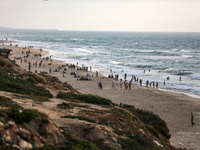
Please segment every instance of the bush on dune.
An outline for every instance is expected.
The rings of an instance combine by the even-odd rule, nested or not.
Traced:
[[[113,103],[109,100],[105,98],[100,97],[88,94],[84,94],[80,95],[74,94],[70,92],[66,93],[61,92],[57,94],[57,98],[68,99],[75,99],[88,103],[96,104],[101,105],[112,105]]]
[[[164,136],[169,139],[172,136],[169,134],[169,130],[164,120],[163,120],[157,115],[152,112],[146,111],[141,109],[137,109],[133,106],[128,105],[124,105],[123,107],[131,112],[135,115],[142,121],[147,125],[146,127],[151,126],[156,130],[151,129],[150,131],[156,136],[157,136],[157,133],[155,133],[155,130],[160,133]],[[150,127],[149,128],[150,130]]]
[[[32,95],[43,96],[51,98],[52,96],[52,95],[49,91],[42,87],[36,85],[32,83],[27,80],[26,80],[14,75],[15,71],[11,68],[5,67],[0,67],[0,90],[10,92],[22,94]]]

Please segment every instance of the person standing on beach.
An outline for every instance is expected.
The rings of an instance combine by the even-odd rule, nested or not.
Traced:
[[[125,85],[126,91],[128,88],[128,82],[126,82]]]
[[[98,77],[98,72],[96,70],[96,77]]]
[[[142,86],[142,79],[140,79],[139,82],[140,82],[140,86]]]
[[[194,121],[194,117],[192,111],[191,114],[191,124],[192,126],[195,125]]]
[[[148,79],[146,82],[146,87],[148,87],[149,83]]]
[[[181,81],[181,75],[179,78],[179,81]]]
[[[156,82],[156,88],[158,88],[158,82]]]
[[[125,73],[124,79],[126,80],[127,74]]]
[[[102,88],[102,83],[100,82],[99,81],[99,86],[100,90],[104,88]]]
[[[129,83],[129,90],[131,90],[131,80]]]
[[[30,61],[28,62],[29,66],[29,71],[30,73],[31,66],[31,62]]]
[[[63,72],[63,79],[65,77],[64,73],[66,72],[64,70]]]
[[[51,69],[50,67],[49,72],[51,75]]]
[[[120,88],[122,88],[122,79],[120,79]]]

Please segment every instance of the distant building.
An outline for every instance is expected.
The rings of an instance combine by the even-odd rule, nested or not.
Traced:
[[[4,57],[5,58],[9,58],[10,53],[12,50],[11,49],[1,48],[0,49],[0,56]]]

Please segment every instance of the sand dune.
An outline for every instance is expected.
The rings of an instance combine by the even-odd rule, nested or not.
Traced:
[[[76,72],[76,74],[82,76],[86,76],[87,73],[82,70],[73,69],[69,69],[67,66],[63,67],[62,66],[59,72],[59,68],[62,65],[71,64],[68,63],[51,59],[47,60],[40,57],[34,57],[34,54],[42,54],[42,56],[50,56],[47,51],[41,51],[37,49],[30,49],[30,56],[27,59],[27,64],[24,60],[25,52],[29,51],[29,48],[25,48],[8,46],[0,46],[1,47],[6,47],[12,49],[12,54],[10,57],[11,60],[16,60],[16,63],[28,71],[29,66],[28,62],[31,61],[31,66],[30,70],[33,72],[37,71],[38,73],[42,71],[49,73],[51,67],[51,75],[59,77],[62,82],[66,82],[72,85],[74,88],[83,93],[96,95],[107,98],[111,100],[116,103],[131,104],[138,108],[143,109],[154,112],[160,116],[167,124],[169,129],[172,136],[170,140],[171,144],[176,147],[183,147],[187,148],[200,149],[200,125],[199,127],[200,119],[200,99],[196,98],[193,98],[183,94],[163,91],[162,90],[141,86],[137,84],[133,84],[131,89],[126,90],[124,86],[120,89],[120,82],[110,78],[104,77],[100,74],[97,78],[95,72],[88,72],[91,76],[92,81],[78,81],[70,72]],[[191,126],[190,115],[192,111],[194,114],[194,120],[196,124],[195,126]],[[99,82],[102,82],[103,88],[101,91],[98,87]],[[63,77],[63,71],[65,67],[67,70]],[[36,63],[37,60],[37,67],[33,67],[33,63]],[[38,66],[42,59],[43,60],[41,67]],[[16,59],[20,57],[22,58],[22,63],[20,59]],[[54,72],[57,68],[58,72]],[[114,88],[112,85],[114,81]]]

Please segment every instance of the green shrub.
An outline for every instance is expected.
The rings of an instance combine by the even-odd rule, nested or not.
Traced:
[[[4,67],[6,63],[5,62],[3,59],[0,59],[0,66],[3,67]]]
[[[78,116],[68,115],[66,116],[61,116],[61,118],[70,118],[75,119],[76,118],[80,120],[84,120],[90,122],[95,123],[96,121],[87,117]]]
[[[65,145],[61,146],[50,145],[46,145],[42,147],[35,149],[36,150],[99,150],[99,149],[96,145],[91,142],[77,137],[68,132],[63,132],[64,137],[65,135],[66,141]]]
[[[27,80],[32,83],[40,83],[44,84],[45,83],[43,79],[35,74],[31,73],[28,74],[28,79]]]
[[[13,101],[9,98],[2,96],[0,96],[0,106],[3,107],[7,107],[11,109],[22,109],[24,108]]]
[[[154,128],[155,129],[161,133],[161,134],[169,139],[172,136],[169,134],[169,130],[164,120],[163,120],[157,115],[152,112],[149,112],[144,110],[136,109],[135,112],[137,115],[145,124],[153,126]]]
[[[10,67],[14,66],[10,63],[8,63],[7,66],[8,68],[12,68]]]
[[[74,149],[77,148],[77,150],[98,150],[97,146],[90,142],[86,140],[84,140],[80,138],[76,137],[70,133],[69,132],[65,132],[63,133],[67,141],[66,144],[67,145],[71,147],[71,149],[72,149],[76,150]]]
[[[72,149],[72,147],[71,146],[65,147],[67,146],[61,146],[49,145],[45,145],[45,146],[35,149],[32,150],[68,150],[69,147],[70,149],[71,150],[77,150],[79,149],[74,149],[76,148]]]
[[[100,97],[91,95],[89,94],[85,94],[81,95],[73,94],[69,92],[67,93],[60,92],[57,94],[57,98],[68,99],[75,99],[88,103],[96,104],[101,105],[108,105],[113,104],[111,101],[105,98]]]
[[[64,109],[73,108],[68,104],[63,102],[62,104],[58,104],[57,107],[60,108]]]
[[[36,85],[24,79],[17,77],[16,77],[12,75],[8,75],[8,73],[2,73],[1,71],[0,76],[0,90],[5,91],[16,93],[23,94],[32,95],[43,96],[51,98],[53,97],[51,93],[49,91],[42,87]]]
[[[132,138],[133,139],[138,143],[143,146],[151,150],[157,150],[161,148],[157,146],[158,145],[154,143],[152,138],[142,132],[142,131],[139,130],[137,131],[136,132]]]
[[[146,150],[148,149],[142,146],[134,140],[133,139],[129,139],[129,138],[124,139],[120,138],[122,139],[118,139],[118,142],[121,146],[123,150]]]
[[[6,114],[18,124],[28,123],[29,122],[36,117],[40,117],[38,116],[44,117],[46,118],[47,116],[45,114],[41,113],[36,110],[24,109],[25,110],[10,109],[6,111]]]
[[[18,148],[7,145],[0,145],[0,150],[20,150]]]
[[[53,97],[52,95],[49,91],[42,87],[38,86],[34,84],[33,83],[34,80],[38,82],[43,83],[43,79],[41,78],[40,78],[34,74],[27,74],[33,79],[29,79],[29,81],[21,78],[17,76],[16,75],[17,74],[16,71],[15,72],[11,66],[14,65],[6,61],[6,60],[2,58],[0,60],[0,66],[4,66],[2,67],[0,67],[0,90],[5,91],[16,93],[31,95],[43,96],[51,98],[52,97]],[[7,65],[7,66],[4,65],[8,64]],[[14,74],[12,73],[15,73],[15,75]]]
[[[155,129],[156,130],[161,133],[164,136],[169,139],[172,136],[169,134],[169,130],[164,120],[163,120],[157,115],[152,112],[147,111],[140,109],[136,109],[133,107],[125,107],[124,105],[124,108],[128,110],[134,114],[134,115],[138,116],[138,118],[142,121],[147,125],[148,125],[152,126],[155,130],[152,129],[151,130],[152,134],[154,132],[156,136]]]
[[[149,125],[145,125],[144,128],[153,135],[157,137],[158,138],[159,138],[159,134],[157,130],[155,130],[153,126]]]
[[[130,119],[131,118],[131,114],[122,109],[112,109],[112,113],[113,113],[124,118],[125,119]]]
[[[4,124],[6,124],[6,122],[5,118],[1,117],[0,118],[0,122]]]

